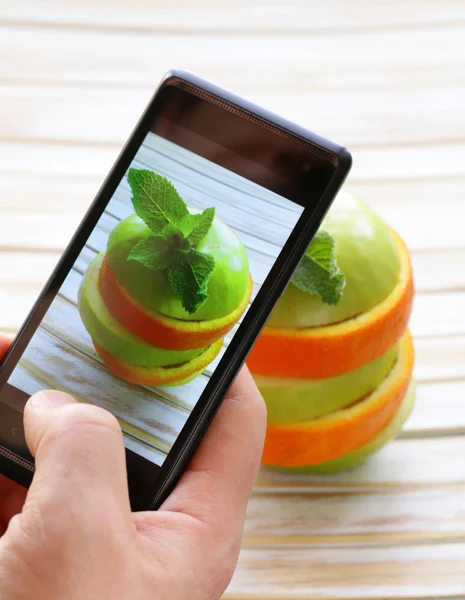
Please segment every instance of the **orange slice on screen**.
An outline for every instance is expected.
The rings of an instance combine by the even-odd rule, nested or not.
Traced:
[[[123,362],[112,355],[94,342],[94,346],[98,355],[103,361],[111,373],[128,382],[140,385],[153,386],[171,385],[182,382],[187,382],[197,374],[198,375],[217,357],[223,345],[223,338],[213,344],[201,354],[193,359],[185,363],[168,367],[143,367],[131,365]]]
[[[399,353],[397,361],[390,373],[378,387],[368,396],[349,407],[334,412],[327,416],[300,423],[281,425],[269,423],[262,461],[265,465],[281,467],[300,467],[316,465],[341,457],[365,445],[387,426],[397,412],[406,394],[410,384],[414,361],[414,349],[410,333],[406,331],[399,344]]]
[[[154,311],[148,311],[137,301],[128,294],[118,281],[106,256],[102,263],[99,280],[99,291],[109,312],[126,330],[148,343],[158,347],[170,350],[188,350],[208,346],[226,335],[238,321],[247,307],[252,293],[252,279],[250,276],[247,292],[237,309],[224,317],[210,320],[198,321],[185,321],[166,316]]]
[[[389,296],[371,310],[358,316],[339,323],[326,326],[300,329],[266,327],[256,342],[247,360],[248,367],[253,374],[281,377],[312,379],[332,377],[357,369],[381,356],[398,341],[406,330],[411,312],[414,292],[414,286],[410,259],[408,251],[402,240],[394,233],[401,262],[398,283]]]

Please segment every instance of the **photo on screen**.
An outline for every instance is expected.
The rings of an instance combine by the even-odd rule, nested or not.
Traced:
[[[113,413],[122,425],[126,447],[160,466],[169,452],[301,214],[302,207],[151,132],[147,136],[50,307],[9,380],[9,384],[29,395],[44,389],[57,389],[70,393],[79,401],[97,404]]]

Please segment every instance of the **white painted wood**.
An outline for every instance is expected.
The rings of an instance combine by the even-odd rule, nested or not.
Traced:
[[[248,505],[244,544],[248,546],[288,544],[359,546],[374,545],[373,531],[376,527],[378,544],[401,543],[407,540],[419,542],[446,540],[465,535],[465,525],[462,508],[465,502],[465,487],[460,485],[446,489],[438,488],[385,489],[360,491],[349,494],[339,490],[326,491],[312,488],[283,490],[267,496],[259,493],[252,497]],[[267,511],[263,511],[263,500],[267,497]],[[411,510],[410,506],[415,506],[415,511]]]
[[[149,0],[138,0],[131,3],[131,10],[121,3],[115,5],[106,0],[83,0],[67,4],[57,4],[48,0],[41,0],[35,3],[36,9],[32,12],[28,0],[3,0],[0,15],[7,23],[39,24],[78,28],[132,30],[173,33],[179,31],[191,31],[199,34],[234,31],[238,33],[250,31],[259,35],[268,33],[275,34],[289,31],[328,34],[348,31],[396,29],[406,27],[416,28],[428,25],[448,25],[465,20],[465,11],[462,4],[448,0],[442,3],[440,12],[433,3],[415,0],[378,3],[356,2],[348,12],[344,0],[331,0],[324,3],[307,4],[299,0],[288,2],[275,0],[255,5],[243,0],[227,0],[219,4],[211,0],[198,1],[194,8],[188,0],[166,1],[154,3]]]
[[[465,587],[465,546],[462,542],[437,544],[386,546],[357,549],[352,548],[302,547],[294,548],[278,547],[243,549],[240,560],[241,568],[237,570],[232,584],[224,598],[228,600],[251,600],[256,598],[305,600],[311,597],[361,599],[386,598],[433,598],[460,597]]]
[[[137,32],[109,31],[103,37],[99,30],[73,28],[35,27],[5,25],[0,35],[0,56],[10,57],[0,63],[0,80],[7,82],[48,83],[52,82],[126,86],[154,86],[163,74],[174,67],[190,70],[248,95],[258,90],[273,90],[285,86],[289,92],[310,90],[317,86],[336,91],[373,88],[391,89],[395,86],[434,86],[453,83],[460,79],[464,61],[462,46],[465,25],[459,24],[453,27],[424,27],[387,30],[349,31],[341,37],[337,34],[316,36],[300,35],[287,31],[275,36],[248,34],[224,35],[217,32],[207,36],[192,34],[173,33],[168,36],[141,35]],[[34,52],[10,52],[13,47],[33,48]]]
[[[405,427],[406,435],[413,434],[427,436],[434,432],[438,435],[456,432],[464,433],[465,423],[464,398],[464,380],[453,381],[426,382],[417,386],[417,398],[415,408]]]

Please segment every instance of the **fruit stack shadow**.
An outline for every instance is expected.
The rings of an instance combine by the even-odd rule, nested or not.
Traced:
[[[415,388],[413,379],[414,349],[408,325],[412,307],[414,288],[409,252],[401,239],[371,208],[347,193],[340,193],[321,228],[332,236],[337,264],[346,279],[340,300],[329,304],[316,295],[302,290],[291,282],[277,305],[249,357],[248,365],[268,407],[268,426],[263,459],[263,465],[299,472],[319,474],[334,473],[357,466],[398,434],[412,411],[415,399]]]

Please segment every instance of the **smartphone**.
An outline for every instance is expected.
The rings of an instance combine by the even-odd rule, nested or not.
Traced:
[[[164,77],[0,366],[0,472],[27,487],[34,475],[34,460],[26,445],[23,426],[23,409],[28,398],[37,391],[53,388],[71,393],[78,401],[95,403],[113,413],[121,425],[125,442],[130,499],[133,510],[157,509],[173,488],[196,449],[273,308],[288,283],[350,169],[351,157],[347,150],[191,74],[173,70]]]

